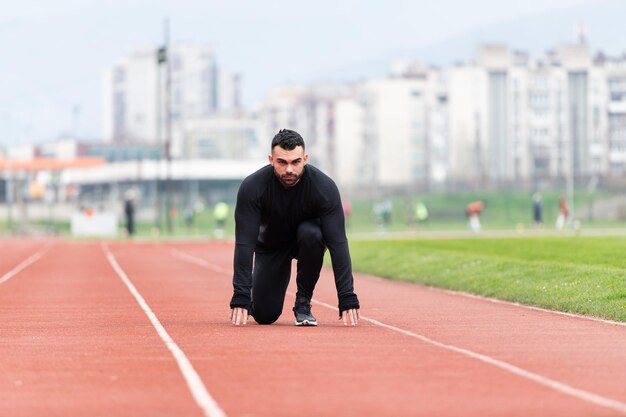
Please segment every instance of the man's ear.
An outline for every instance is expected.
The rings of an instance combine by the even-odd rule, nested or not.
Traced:
[[[305,154],[303,158],[303,162],[305,165],[308,161],[308,154]]]
[[[268,155],[268,159],[269,163],[273,165],[273,159],[272,155]]]

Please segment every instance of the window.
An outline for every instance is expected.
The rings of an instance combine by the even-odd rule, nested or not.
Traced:
[[[114,69],[113,78],[115,84],[121,84],[125,82],[126,76],[126,72],[125,68],[121,67],[118,67]]]

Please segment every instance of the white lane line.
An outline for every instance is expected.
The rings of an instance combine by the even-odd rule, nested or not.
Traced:
[[[419,340],[426,343],[470,357],[512,373],[576,398],[601,406],[615,410],[626,414],[626,403],[604,397],[590,392],[575,388],[566,384],[532,372],[500,360],[466,349],[436,341],[425,336],[387,324],[381,322],[364,316],[360,316],[361,320],[369,322],[373,324],[405,335]],[[316,304],[338,311],[337,308],[329,304],[312,299],[312,303]]]
[[[10,279],[29,266],[36,262],[43,257],[43,256],[47,251],[50,245],[47,245],[45,248],[32,255],[23,261],[11,270],[3,275],[0,279],[0,284],[4,283]]]
[[[578,314],[559,311],[533,306],[521,304],[515,302],[486,297],[464,292],[432,287],[427,287],[429,290],[436,291],[478,300],[490,302],[496,304],[508,305],[530,310],[543,312],[579,319],[603,323],[606,324],[620,326],[626,326],[626,322],[621,322],[590,316],[585,316]]]
[[[181,251],[177,249],[171,249],[171,254],[178,258],[197,265],[201,266],[219,273],[230,274],[232,270],[227,269],[211,263],[203,259],[189,254],[185,252]]]
[[[219,406],[210,394],[198,374],[185,354],[169,335],[145,300],[132,283],[120,266],[106,244],[102,243],[102,248],[110,264],[117,274],[127,287],[151,322],[161,339],[173,355],[190,390],[194,399],[203,412],[206,417],[226,417],[225,413]]]
[[[482,296],[461,291],[435,287],[427,286],[423,284],[415,283],[418,286],[434,292],[440,292],[452,295],[498,304],[512,306],[525,309],[574,318],[584,320],[619,326],[626,326],[626,322],[621,322],[590,316],[585,316],[580,314],[564,312],[535,306],[527,305],[511,301],[504,300]],[[383,278],[367,274],[359,273],[360,276],[370,280],[379,281],[389,281]],[[406,284],[411,284],[407,282],[402,282]]]
[[[566,384],[532,372],[500,360],[466,349],[436,341],[425,336],[378,321],[361,315],[361,319],[377,326],[385,328],[419,340],[425,343],[444,349],[455,352],[494,366],[565,394],[590,403],[621,412],[626,415],[626,403],[608,398],[583,390],[576,388]],[[175,250],[184,256],[176,255],[180,258],[195,264],[206,267],[219,272],[229,273],[230,271],[208,262],[203,259]],[[337,308],[329,304],[312,299],[312,303],[337,311]]]

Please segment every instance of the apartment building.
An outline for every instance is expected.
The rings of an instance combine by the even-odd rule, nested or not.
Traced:
[[[256,114],[260,128],[260,141],[266,153],[269,154],[271,138],[281,129],[285,128],[292,129],[300,133],[305,139],[310,162],[319,168],[334,176],[344,161],[339,161],[340,156],[337,147],[345,138],[338,138],[336,124],[338,103],[345,98],[354,97],[356,85],[348,84],[321,84],[308,87],[284,87],[274,89],[258,110]]]
[[[598,59],[598,64],[604,68],[606,77],[607,113],[607,120],[606,131],[608,160],[607,175],[613,177],[623,177],[626,172],[626,57],[619,59],[611,59],[601,56]]]
[[[216,56],[210,47],[191,45],[178,45],[170,48],[167,60],[159,62],[156,49],[138,50],[120,59],[105,71],[103,82],[103,137],[105,142],[114,143],[145,143],[156,144],[166,142],[166,136],[170,135],[172,143],[171,150],[173,156],[181,156],[183,149],[182,125],[187,120],[210,116],[220,112],[231,112],[240,110],[239,79],[237,75],[218,65]],[[171,134],[166,124],[168,107],[171,121]]]
[[[265,158],[272,136],[283,127],[297,130],[305,137],[311,162],[332,176],[342,187],[367,188],[391,187],[441,188],[449,184],[459,186],[505,186],[509,184],[534,185],[542,181],[576,180],[580,183],[607,176],[618,177],[626,172],[626,57],[610,58],[598,53],[595,57],[586,43],[582,40],[574,44],[561,45],[537,58],[503,45],[481,45],[469,62],[442,68],[429,67],[417,62],[398,63],[392,68],[389,77],[348,83],[333,83],[275,88],[254,112],[243,111],[239,104],[238,76],[218,67],[213,51],[204,47],[183,46],[172,49],[171,62],[172,154],[179,157],[200,158]],[[157,66],[154,51],[139,51],[115,64],[105,76],[105,137],[110,142],[163,143],[164,69]]]

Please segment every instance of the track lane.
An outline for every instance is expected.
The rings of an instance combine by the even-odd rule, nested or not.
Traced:
[[[622,403],[626,404],[626,350],[622,348],[626,342],[626,332],[623,326],[529,309],[509,304],[493,303],[487,300],[473,299],[452,293],[425,288],[417,285],[364,276],[359,276],[359,285],[376,294],[376,307],[369,315],[381,321],[444,343],[466,348],[514,365],[524,369]],[[412,315],[398,315],[396,311],[411,311]],[[332,279],[331,271],[324,271],[328,279]],[[330,297],[333,291],[326,288],[326,296]]]
[[[203,412],[208,417],[225,417],[223,412],[216,403],[206,388],[184,352],[180,348],[167,332],[141,294],[139,293],[134,285],[120,266],[115,257],[109,250],[107,245],[103,243],[102,247],[110,264],[129,290],[137,302],[148,318],[165,345],[169,349],[177,363],[181,372],[194,399]]]
[[[0,239],[0,252],[2,255],[0,258],[0,286],[8,281],[24,269],[41,258],[54,242],[50,240],[42,240],[34,241],[19,239],[12,240]]]
[[[222,394],[226,404],[233,400],[231,392],[238,393],[237,386],[245,379],[244,375],[268,375],[272,383],[261,388],[269,397],[280,392],[275,402],[265,400],[266,408],[259,409],[259,394],[245,407],[245,398],[238,398],[234,401],[247,412],[261,413],[258,415],[275,415],[278,409],[294,410],[288,407],[306,404],[307,413],[328,412],[329,408],[321,409],[318,400],[310,404],[297,395],[290,402],[290,393],[283,390],[291,385],[294,391],[307,390],[307,385],[292,379],[294,375],[280,371],[284,368],[276,363],[279,359],[289,362],[292,355],[309,358],[311,367],[294,362],[290,370],[307,375],[313,369],[325,370],[327,376],[318,375],[313,379],[311,391],[317,391],[312,396],[329,407],[338,403],[359,404],[356,408],[347,408],[341,412],[359,411],[361,416],[394,411],[404,415],[427,415],[426,411],[440,415],[443,408],[453,415],[489,415],[506,410],[506,415],[614,415],[615,411],[576,400],[530,381],[520,381],[518,376],[492,369],[482,369],[485,365],[478,366],[470,361],[430,349],[427,356],[421,351],[426,348],[397,335],[391,335],[375,326],[361,326],[357,329],[341,329],[335,311],[315,311],[322,326],[304,337],[291,327],[291,317],[288,306],[278,325],[268,327],[251,325],[243,331],[246,336],[244,349],[236,343],[216,346],[209,350],[222,358],[209,373],[226,368],[221,379],[222,386],[231,385],[230,389],[215,388],[218,400]],[[224,315],[231,289],[229,269],[233,246],[178,245],[174,249],[190,256],[200,256],[207,264],[214,265],[202,286],[194,285],[196,291],[205,291],[207,316],[211,327],[217,326],[221,337],[239,339],[241,331],[215,318],[215,314]],[[360,288],[366,280],[359,278],[357,284],[358,293],[372,305],[382,306],[386,301],[377,298],[380,288]],[[388,305],[385,309],[392,323],[398,322],[409,311],[411,319],[407,325],[414,325],[416,315],[409,310]],[[323,278],[315,297],[331,300],[336,297],[331,278],[327,276]],[[450,323],[438,322],[430,322],[431,326],[450,327],[457,343],[459,335],[472,330],[471,327],[455,329],[454,317]],[[324,379],[328,385],[338,374],[355,379],[344,387],[341,377],[332,383],[341,395],[339,399],[325,384],[318,386]],[[403,284],[399,286],[385,281],[383,287],[395,287],[395,298],[411,298]],[[378,385],[371,382],[390,372],[394,377],[385,378],[386,384],[370,389],[364,388]],[[410,372],[417,358],[429,357],[419,370]],[[210,362],[214,359],[199,352],[197,360]],[[197,273],[188,268],[188,281],[194,282]],[[194,295],[194,304],[202,305],[202,296]],[[277,348],[286,343],[293,347],[287,351]],[[434,386],[443,386],[445,390],[429,392]],[[414,288],[428,292],[423,288],[410,285],[409,294]],[[491,334],[491,344],[501,336]],[[389,359],[394,356],[405,359],[395,362]],[[368,375],[368,368],[373,366],[377,371]],[[201,262],[196,262],[197,267],[207,269]],[[437,305],[436,310],[447,310],[444,306]],[[375,365],[377,360],[384,364],[383,368]],[[216,276],[221,274],[215,268],[223,268],[222,277]],[[418,400],[407,404],[407,397]],[[336,340],[338,344],[329,344],[328,339]],[[353,361],[350,356],[366,359]],[[181,338],[186,339],[185,332],[181,329]],[[237,371],[238,367],[244,368],[244,374]],[[191,264],[190,260],[174,257]],[[419,327],[429,321],[424,318]],[[257,351],[255,342],[263,348]],[[287,306],[293,303],[291,299],[286,301]],[[403,382],[398,387],[394,380]],[[317,363],[320,356],[326,359]],[[450,402],[450,392],[455,392]],[[476,396],[476,390],[484,395]],[[437,359],[444,356],[445,362]],[[145,275],[138,270],[138,276]],[[231,379],[231,372],[237,377]],[[230,366],[223,362],[233,362]],[[611,386],[619,386],[619,381]],[[355,331],[360,335],[354,338]],[[367,340],[365,345],[358,343]],[[356,340],[358,349],[353,346]]]
[[[228,303],[232,290],[232,244],[224,242],[212,244],[156,244],[111,243],[111,252],[176,343],[181,347],[219,405],[231,416],[346,415],[493,416],[600,416],[623,415],[619,411],[591,404],[493,366],[367,321],[355,328],[346,328],[337,320],[336,297],[331,272],[324,271],[314,298],[328,305],[313,307],[321,326],[303,330],[292,325],[292,293],[287,297],[283,316],[275,326],[232,327],[228,320]],[[115,275],[98,245],[58,243],[43,257],[0,287],[0,415],[23,416],[46,415],[201,415],[171,355],[124,284]],[[624,402],[624,327],[503,305],[411,285],[357,275],[356,288],[364,305],[362,314],[404,331],[475,351],[582,389]]]
[[[0,288],[0,415],[7,416],[175,416],[202,416],[202,412],[194,402],[171,355],[163,345],[145,316],[107,262],[97,243],[57,243],[44,258],[23,271]]]

